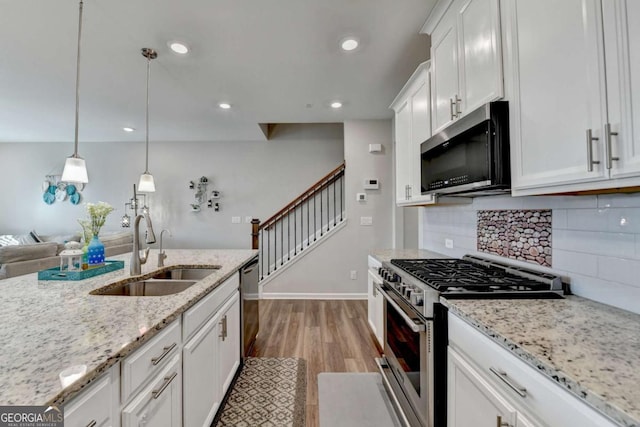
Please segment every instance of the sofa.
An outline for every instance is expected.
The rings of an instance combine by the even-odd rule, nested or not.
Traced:
[[[64,248],[64,244],[69,241],[75,241],[80,242],[80,234],[62,235],[39,235],[33,231],[29,233],[22,235],[0,235],[0,279],[8,278],[31,273],[59,266],[60,262],[60,253]],[[108,257],[132,251],[133,243],[133,235],[131,231],[122,232],[106,232],[100,234],[100,239],[105,246],[105,256]]]

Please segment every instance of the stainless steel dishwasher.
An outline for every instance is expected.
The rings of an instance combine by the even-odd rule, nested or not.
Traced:
[[[258,257],[256,256],[241,268],[240,273],[241,313],[241,331],[242,335],[241,344],[241,352],[243,359],[249,355],[251,351],[259,329],[259,296],[258,279],[259,281]]]

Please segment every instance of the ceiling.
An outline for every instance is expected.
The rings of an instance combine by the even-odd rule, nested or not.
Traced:
[[[389,105],[418,64],[428,57],[429,38],[418,33],[436,0],[84,0],[80,86],[80,141],[144,141],[145,117],[146,60],[139,51],[143,46],[157,49],[159,57],[151,63],[150,98],[150,140],[174,141],[265,140],[264,123],[293,123],[342,122],[346,120],[391,118]],[[73,141],[78,10],[78,0],[0,0],[0,142]],[[338,44],[348,34],[357,37],[361,44],[355,51],[343,52]],[[192,51],[181,57],[168,49],[169,40],[183,40]],[[342,109],[329,108],[332,100],[341,100]],[[219,102],[229,102],[233,107],[227,111],[218,107]],[[121,129],[126,126],[137,129],[129,134]]]

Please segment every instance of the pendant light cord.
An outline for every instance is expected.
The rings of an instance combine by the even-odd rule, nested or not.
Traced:
[[[148,63],[147,64],[147,73],[146,96],[146,148],[145,174],[149,174],[148,169],[149,145],[149,86],[150,72],[151,54],[147,58]]]
[[[78,34],[77,57],[76,84],[76,96],[75,119],[75,131],[74,148],[74,152],[73,157],[76,158],[78,157],[78,150],[79,128],[79,93],[80,71],[81,42],[82,24],[83,6],[83,2],[84,1],[80,0],[79,5],[79,15]]]

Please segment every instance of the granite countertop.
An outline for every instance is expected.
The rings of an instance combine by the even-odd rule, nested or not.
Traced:
[[[414,249],[375,249],[370,252],[370,255],[381,262],[387,262],[393,259],[426,259],[449,258],[451,257],[439,253],[426,250]]]
[[[184,291],[177,294],[157,297],[134,297],[90,295],[90,291],[129,277],[129,261],[131,253],[108,258],[125,261],[124,269],[80,281],[38,281],[36,273],[0,280],[0,300],[2,304],[0,315],[0,343],[0,405],[28,405],[63,404],[103,372],[139,347],[232,274],[258,253],[253,250],[168,250],[164,266],[183,265],[221,266],[221,268]],[[82,378],[63,389],[58,378],[59,373],[66,368],[81,364],[87,365],[87,372]],[[151,250],[148,264],[142,265],[142,274],[156,270],[157,250]]]
[[[640,315],[574,296],[561,300],[452,300],[440,299],[449,309],[558,384],[624,426],[640,426]]]

